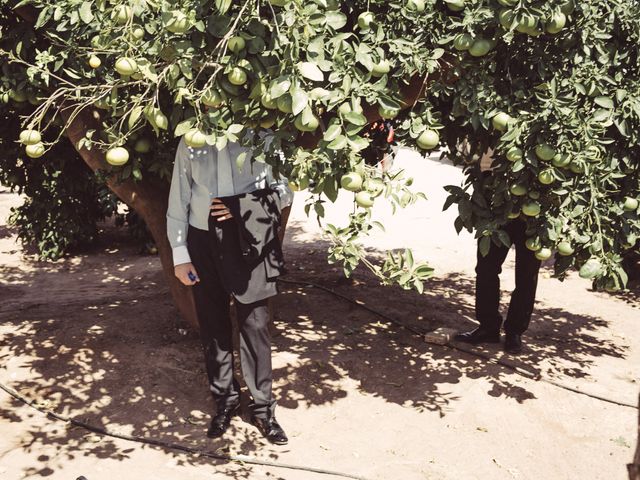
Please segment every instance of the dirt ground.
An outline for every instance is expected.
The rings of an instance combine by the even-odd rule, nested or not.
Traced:
[[[284,282],[276,305],[273,346],[278,418],[291,438],[285,447],[269,446],[247,421],[246,406],[224,439],[212,441],[203,436],[214,405],[208,395],[198,336],[183,325],[171,303],[157,257],[140,254],[123,233],[106,223],[96,244],[57,262],[38,262],[16,242],[16,233],[4,222],[11,206],[21,203],[20,197],[0,189],[0,381],[43,407],[119,433],[133,434],[222,454],[242,455],[283,464],[328,469],[373,480],[562,479],[623,480],[636,443],[638,411],[526,377],[495,361],[501,359],[528,372],[581,391],[636,406],[640,375],[640,291],[618,296],[590,292],[588,283],[573,275],[562,284],[543,272],[525,355],[507,359],[499,348],[476,349],[494,361],[433,344],[359,306],[312,287]],[[429,260],[437,272],[423,295],[380,286],[368,272],[360,269],[351,281],[343,279],[339,268],[326,264],[325,245],[315,222],[304,217],[304,194],[296,199],[285,244],[290,281],[309,281],[326,286],[421,333],[444,327],[466,329],[473,326],[474,242],[469,234],[455,235],[452,211],[441,212],[445,196],[442,186],[461,183],[461,172],[448,164],[404,152],[398,163],[416,178],[416,187],[426,192],[430,200],[393,215],[387,205],[376,205],[375,212],[388,228],[365,242],[374,257],[390,248],[412,247],[417,258]],[[278,467],[229,462],[104,436],[48,417],[0,390],[0,479],[32,478],[105,480],[122,479],[252,479],[317,480],[341,477]],[[346,194],[327,209],[329,221],[340,222],[351,201]],[[513,286],[513,258],[510,254],[503,276],[504,302]]]

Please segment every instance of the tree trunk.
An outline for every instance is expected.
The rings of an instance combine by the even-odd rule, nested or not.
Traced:
[[[630,480],[640,480],[640,399],[639,402],[638,428],[638,436],[636,449],[633,461],[634,462],[628,465],[628,472]]]
[[[168,185],[161,182],[147,179],[137,182],[126,180],[118,183],[114,175],[107,179],[107,186],[125,203],[143,219],[153,238],[158,249],[163,271],[167,280],[174,303],[182,317],[193,327],[198,328],[195,306],[191,289],[183,284],[175,277],[172,256],[172,251],[166,233],[166,214],[168,198]],[[89,108],[85,109],[77,116],[73,120],[66,130],[66,135],[75,147],[89,129],[100,129]],[[96,149],[88,150],[83,147],[77,151],[90,168],[94,171],[99,169],[108,171],[113,168],[105,161],[103,153]],[[63,108],[61,111],[66,122],[68,120],[69,110]]]

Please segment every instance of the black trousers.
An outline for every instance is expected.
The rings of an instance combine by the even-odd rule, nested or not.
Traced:
[[[538,274],[541,262],[536,258],[534,253],[526,248],[526,223],[517,219],[508,223],[505,228],[516,250],[516,287],[512,294],[504,329],[507,333],[518,334],[524,333],[528,328],[534,305],[538,279]],[[502,325],[502,318],[499,312],[500,298],[500,282],[499,275],[508,252],[509,248],[502,245],[495,245],[492,241],[489,253],[483,257],[478,248],[476,272],[476,317],[482,328],[492,331],[499,331]]]
[[[225,289],[213,257],[218,254],[209,232],[189,225],[187,240],[189,254],[200,279],[193,287],[193,292],[195,301],[209,384],[218,409],[238,405],[240,401],[240,386],[234,374],[232,327],[230,315],[230,305],[231,297]],[[243,377],[253,398],[250,407],[254,415],[261,418],[266,418],[274,414],[276,403],[272,394],[271,340],[268,325],[269,320],[267,299],[245,305],[235,300],[236,314],[240,336],[240,358]],[[233,235],[236,230],[232,222],[227,221],[229,234]]]

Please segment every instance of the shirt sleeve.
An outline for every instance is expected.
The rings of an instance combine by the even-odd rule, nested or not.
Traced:
[[[180,141],[176,153],[168,202],[167,216],[167,233],[170,244],[172,248],[174,266],[185,263],[191,262],[187,247],[187,235],[189,215],[189,208],[191,197],[191,188],[192,178],[190,153],[183,140]]]

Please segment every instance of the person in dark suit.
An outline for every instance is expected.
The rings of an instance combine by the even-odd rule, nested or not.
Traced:
[[[492,343],[499,343],[501,328],[505,331],[504,351],[511,354],[519,354],[523,349],[522,335],[528,328],[534,308],[539,272],[541,261],[537,259],[534,252],[526,247],[527,231],[526,221],[519,217],[507,222],[502,229],[507,233],[510,245],[498,244],[492,241],[489,250],[484,256],[481,252],[480,245],[481,236],[478,240],[475,297],[475,314],[480,326],[475,329],[457,334],[454,339],[461,342],[473,344]],[[500,274],[511,245],[515,246],[515,289],[512,293],[506,319],[503,325],[503,319],[500,313]],[[481,159],[479,188],[483,190],[486,182],[492,181],[491,163],[493,151],[491,150]],[[490,204],[490,197],[486,200]]]
[[[216,438],[224,435],[240,405],[240,385],[234,376],[230,301],[234,299],[240,336],[240,357],[243,376],[252,398],[250,405],[252,421],[269,441],[276,444],[286,444],[289,440],[275,417],[276,402],[272,392],[271,346],[267,300],[277,294],[276,279],[283,272],[284,264],[279,237],[282,209],[291,204],[292,194],[285,179],[274,181],[269,165],[251,161],[251,152],[236,143],[230,142],[222,149],[210,146],[190,148],[181,140],[176,154],[167,213],[167,231],[172,248],[176,276],[186,285],[192,285],[209,383],[217,408],[207,433],[209,437]],[[241,154],[247,156],[241,166],[237,161]]]

